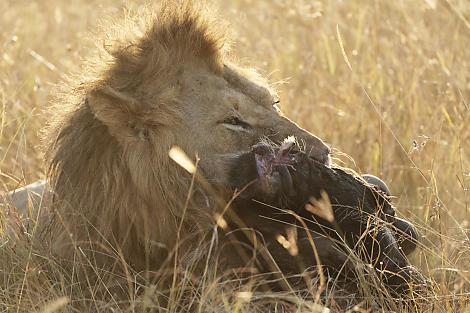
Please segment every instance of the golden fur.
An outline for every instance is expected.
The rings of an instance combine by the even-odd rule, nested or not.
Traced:
[[[326,161],[329,149],[321,140],[300,128],[277,111],[272,105],[275,101],[269,88],[253,73],[236,68],[227,61],[227,40],[220,23],[212,18],[213,13],[188,2],[164,1],[159,9],[145,8],[133,16],[127,16],[124,23],[108,29],[105,38],[99,41],[100,49],[88,62],[80,73],[70,78],[51,110],[51,122],[45,136],[49,143],[46,152],[49,182],[54,193],[51,223],[47,230],[53,252],[67,258],[72,258],[74,253],[87,254],[99,250],[106,254],[120,254],[137,267],[158,267],[159,263],[174,247],[192,177],[168,158],[168,151],[173,146],[180,146],[191,158],[197,153],[201,159],[201,171],[212,182],[225,171],[216,165],[217,154],[246,151],[263,136],[278,142],[291,135],[297,136],[318,160]],[[211,197],[206,195],[196,185],[182,227],[182,238],[212,225],[211,212],[216,209]],[[236,124],[238,120],[243,120],[243,125]],[[188,251],[193,246],[189,240]]]

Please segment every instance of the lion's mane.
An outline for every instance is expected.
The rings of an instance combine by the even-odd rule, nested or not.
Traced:
[[[84,253],[99,246],[110,254],[121,254],[134,264],[144,266],[172,247],[177,237],[178,224],[189,188],[190,177],[168,158],[168,152],[173,142],[178,142],[177,133],[178,121],[184,118],[178,108],[178,92],[174,88],[182,65],[200,62],[216,73],[223,70],[222,60],[227,43],[226,37],[218,22],[211,18],[211,12],[188,2],[174,2],[164,1],[158,9],[146,8],[125,16],[125,22],[104,31],[107,35],[97,41],[98,51],[77,74],[69,77],[49,113],[51,121],[45,135],[47,142],[46,157],[49,178],[54,194],[52,223],[47,230],[54,252],[69,257],[79,249]],[[182,229],[195,229],[203,218],[194,210],[185,215],[188,226]],[[148,108],[158,102],[158,110]]]

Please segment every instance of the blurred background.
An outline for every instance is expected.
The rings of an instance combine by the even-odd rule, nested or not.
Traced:
[[[394,196],[399,215],[415,222],[421,233],[421,248],[412,258],[412,263],[432,277],[437,283],[438,293],[447,301],[469,295],[470,279],[469,201],[470,165],[470,2],[462,0],[385,1],[375,0],[347,1],[343,0],[222,0],[214,2],[220,13],[231,25],[232,57],[244,66],[255,68],[279,90],[280,106],[286,115],[330,144],[337,164],[353,168],[357,172],[377,175],[387,182]],[[87,34],[100,24],[101,18],[106,15],[123,16],[125,6],[137,6],[144,1],[126,3],[115,0],[81,0],[71,1],[1,0],[0,5],[0,174],[1,191],[12,189],[45,177],[38,134],[47,117],[40,112],[52,99],[54,87],[68,72],[73,72],[96,44]]]

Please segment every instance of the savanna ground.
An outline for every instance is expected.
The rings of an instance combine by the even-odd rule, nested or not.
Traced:
[[[220,14],[232,24],[233,52],[242,64],[257,68],[278,86],[282,108],[290,118],[322,138],[333,147],[335,162],[352,168],[361,173],[372,173],[384,179],[395,196],[399,214],[416,224],[421,235],[419,248],[410,261],[433,281],[427,306],[407,308],[415,312],[470,312],[470,201],[468,191],[470,178],[470,2],[459,0],[395,1],[352,1],[222,0],[215,2]],[[87,34],[97,26],[104,15],[123,16],[125,3],[117,0],[79,0],[75,1],[1,0],[0,5],[0,172],[1,192],[44,178],[38,134],[47,116],[41,116],[40,111],[52,98],[53,84],[60,82],[62,76],[77,67],[95,44]],[[73,310],[66,302],[81,297],[81,291],[60,267],[51,260],[45,262],[25,243],[4,243],[0,253],[0,312],[52,312],[56,310]],[[229,305],[222,291],[218,299],[212,294],[210,299],[221,311],[232,312],[244,311],[248,307],[238,302]],[[95,305],[90,310],[110,311],[106,306]],[[365,310],[370,304],[366,300],[360,306]]]

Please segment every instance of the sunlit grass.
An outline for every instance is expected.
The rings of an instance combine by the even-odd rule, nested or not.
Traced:
[[[470,181],[470,3],[456,0],[400,1],[224,0],[215,2],[220,12],[232,24],[233,54],[241,63],[259,69],[280,91],[281,107],[289,117],[328,142],[334,148],[336,161],[361,173],[370,173],[385,179],[395,197],[399,215],[415,222],[421,234],[419,251],[412,256],[411,262],[434,281],[432,306],[426,310],[437,312],[465,311],[470,302],[470,247],[469,230],[470,216],[468,188]],[[94,46],[86,34],[100,23],[100,18],[108,14],[122,15],[123,3],[116,0],[94,1],[21,1],[0,0],[0,26],[0,179],[2,191],[20,187],[44,177],[38,134],[47,116],[38,114],[52,98],[52,86],[80,64]],[[85,308],[105,311],[116,305],[112,297],[107,304],[86,297],[95,296],[93,286],[79,288],[72,274],[46,255],[37,255],[30,243],[14,244],[10,242],[0,248],[1,280],[0,312],[29,312],[68,309],[78,299],[87,299]],[[242,296],[234,298],[211,282],[196,288],[191,281],[182,281],[178,292],[192,292],[225,312],[240,312],[251,309],[246,298],[255,288],[241,289]],[[142,284],[149,287],[144,293],[150,295],[157,285],[144,279]],[[148,296],[147,307],[167,306]],[[146,289],[135,283],[133,293]],[[174,310],[182,308],[172,303]],[[176,293],[175,300],[184,295]],[[420,312],[419,307],[409,311]]]

